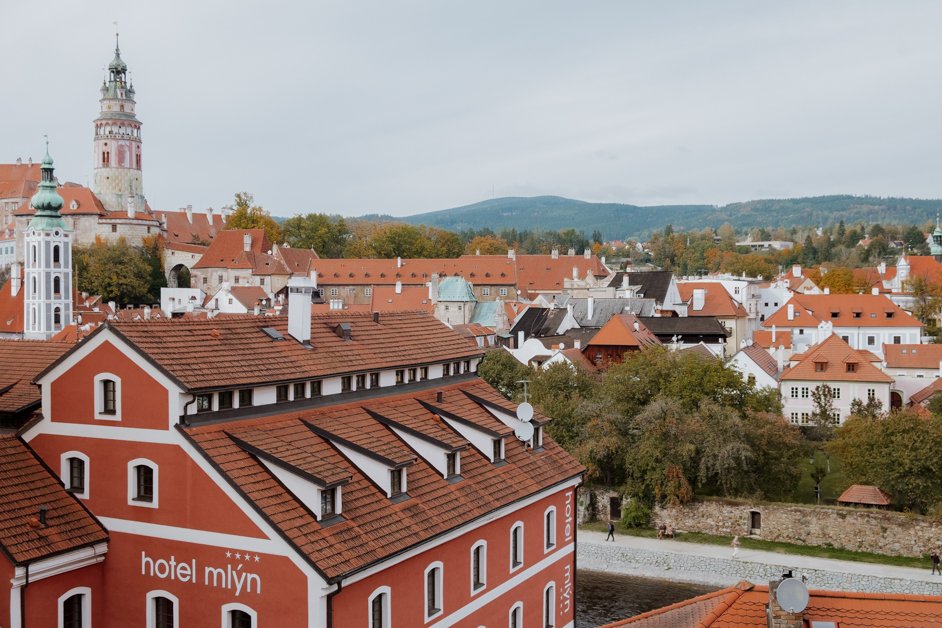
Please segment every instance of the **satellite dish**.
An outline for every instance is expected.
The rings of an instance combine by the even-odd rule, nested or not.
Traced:
[[[516,411],[517,418],[521,421],[525,422],[529,422],[533,418],[534,412],[533,406],[529,402],[524,402],[519,404]]]
[[[809,600],[809,592],[805,585],[798,578],[786,578],[781,581],[775,592],[776,599],[780,607],[787,612],[792,613],[799,613],[804,611],[808,604]]]
[[[516,437],[522,441],[529,441],[532,439],[534,432],[534,428],[531,423],[523,422],[518,424],[514,431]]]

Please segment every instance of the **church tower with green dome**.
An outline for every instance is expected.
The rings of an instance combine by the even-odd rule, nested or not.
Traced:
[[[60,214],[64,202],[57,190],[52,159],[49,154],[47,149],[41,165],[41,181],[30,203],[35,212],[25,232],[24,279],[24,338],[29,339],[49,339],[72,321],[72,236],[71,231]]]
[[[938,260],[942,257],[942,227],[940,227],[938,214],[937,216],[937,224],[935,229],[930,236],[930,254]]]
[[[142,151],[141,124],[135,113],[135,90],[128,76],[128,68],[121,56],[117,35],[114,57],[108,67],[108,73],[100,88],[100,114],[94,122],[95,133],[94,146],[94,166],[92,190],[109,212],[127,212],[132,215],[146,210],[142,176]]]

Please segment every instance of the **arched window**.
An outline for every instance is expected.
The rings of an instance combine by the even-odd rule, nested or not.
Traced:
[[[158,481],[159,477],[157,465],[150,460],[139,458],[128,462],[128,503],[131,505],[154,508],[158,507],[159,486]]]
[[[471,553],[471,594],[473,595],[482,590],[486,587],[487,573],[486,552],[487,548],[486,541],[481,540],[477,542],[472,546]]]
[[[30,328],[34,331],[37,327],[37,311],[35,306],[31,308],[30,315]]]
[[[78,587],[70,590],[58,598],[58,627],[63,628],[89,628],[91,624],[91,597],[92,593],[90,587]]]
[[[61,308],[55,307],[53,311],[53,330],[59,330],[62,325],[62,317]]]
[[[52,250],[53,258],[53,263],[57,268],[60,263],[60,245],[54,245]]]
[[[119,377],[110,373],[100,373],[94,377],[95,391],[95,396],[96,418],[100,420],[112,420],[116,421],[121,420],[122,399],[121,390],[121,381]]]
[[[61,296],[61,277],[56,275],[53,279],[53,293],[55,297]]]
[[[257,612],[245,605],[237,603],[230,603],[222,606],[222,628],[257,628]]]
[[[509,622],[508,624],[509,628],[522,628],[523,622],[523,606],[522,602],[516,602],[511,608],[509,614]]]
[[[391,608],[390,601],[391,589],[387,585],[376,589],[371,595],[369,599],[369,628],[391,628],[392,624],[391,619]]]
[[[66,490],[83,499],[87,499],[89,492],[89,457],[82,453],[77,451],[69,451],[62,454],[60,458],[60,475]]]
[[[443,613],[443,593],[442,589],[443,579],[443,565],[440,561],[436,561],[426,568],[425,573],[425,620],[427,621]]]
[[[523,541],[524,527],[523,523],[518,521],[512,527],[510,534],[510,570],[513,571],[521,567],[524,559],[523,546]]]
[[[544,590],[543,599],[543,628],[555,628],[556,624],[556,606],[555,583],[551,581]]]
[[[38,260],[38,248],[34,243],[31,247],[31,254],[33,268],[37,266]]]
[[[555,548],[556,544],[556,508],[551,506],[552,507],[547,508],[544,514],[544,521],[545,551],[549,551]]]
[[[147,593],[146,628],[177,628],[179,621],[179,614],[178,601],[177,597],[166,591],[158,590]]]
[[[35,276],[34,276],[32,277],[31,278],[31,293],[33,297],[37,297],[38,295],[38,287],[37,280]]]

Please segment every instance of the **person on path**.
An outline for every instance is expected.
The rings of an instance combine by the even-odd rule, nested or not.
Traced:
[[[605,540],[607,541],[610,540],[614,542],[614,535],[615,527],[613,522],[609,521],[608,526],[608,534]]]
[[[732,558],[737,558],[740,545],[739,535],[735,535],[732,541],[731,545],[733,549],[732,554]]]
[[[940,570],[940,554],[938,549],[933,549],[930,555],[931,560],[932,564],[932,575],[942,575],[942,570]]]

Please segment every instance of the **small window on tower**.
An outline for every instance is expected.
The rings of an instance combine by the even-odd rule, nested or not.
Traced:
[[[112,233],[116,233],[117,231],[117,225],[115,224],[116,225],[111,225],[111,231]]]

